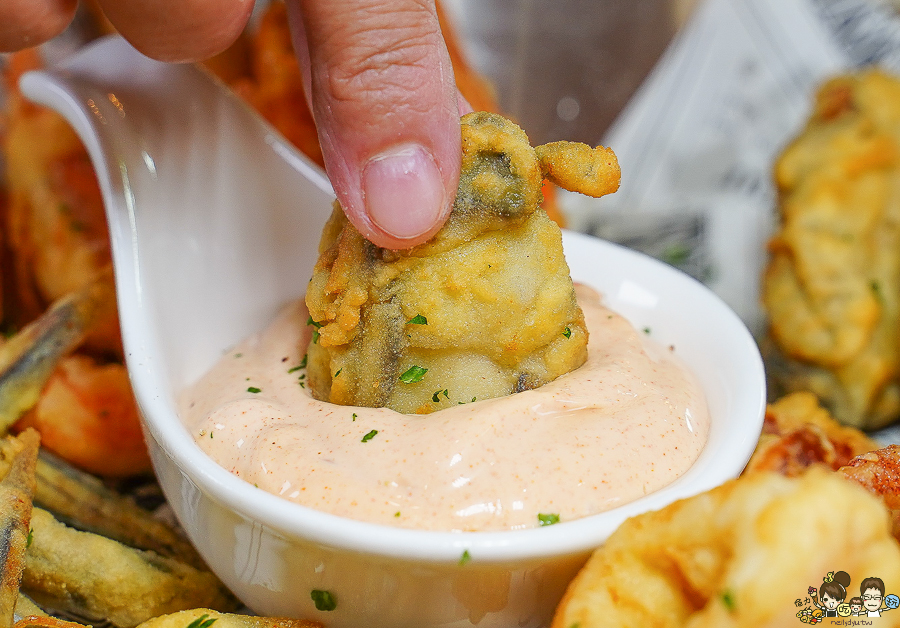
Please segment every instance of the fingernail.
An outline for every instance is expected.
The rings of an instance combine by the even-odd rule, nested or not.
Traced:
[[[400,146],[384,152],[370,160],[365,166],[362,177],[362,186],[366,209],[373,222],[386,232],[399,239],[406,239],[416,237],[432,229],[441,216],[446,197],[442,178],[432,155],[421,146],[415,144]]]

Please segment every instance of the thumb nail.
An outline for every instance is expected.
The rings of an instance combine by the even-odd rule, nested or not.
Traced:
[[[398,239],[407,239],[419,236],[431,230],[442,217],[446,198],[442,177],[433,156],[420,145],[412,144],[392,148],[370,159],[363,171],[362,184],[366,209],[372,221],[383,230]]]

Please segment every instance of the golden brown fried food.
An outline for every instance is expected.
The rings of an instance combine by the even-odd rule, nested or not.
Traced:
[[[154,618],[141,624],[139,628],[210,628],[214,623],[217,628],[322,628],[322,624],[306,620],[274,617],[260,617],[221,613],[208,609],[194,609]]]
[[[207,568],[191,544],[170,525],[154,517],[152,513],[136,505],[133,500],[110,489],[100,480],[69,465],[46,451],[41,450],[36,465],[36,487],[33,500],[35,505],[50,511],[60,521],[77,529],[102,535],[138,549],[149,550],[200,569]],[[10,459],[15,449],[13,440],[1,440],[0,445],[0,475],[4,474],[10,465]]]
[[[900,541],[900,445],[890,445],[886,447],[859,455],[839,470],[839,474],[865,488],[882,499],[889,511],[891,516],[892,530],[895,537]]]
[[[823,469],[813,469],[798,478],[788,478],[772,473],[758,473],[735,480],[706,493],[673,504],[660,511],[642,514],[625,522],[592,557],[570,585],[552,623],[552,628],[642,628],[712,628],[799,625],[795,600],[805,597],[808,584],[821,583],[824,575],[841,568],[858,581],[874,573],[889,583],[900,579],[900,547],[890,534],[885,506],[862,489]],[[900,626],[900,619],[887,612],[879,621],[879,625]]]
[[[87,153],[74,131],[59,114],[27,102],[17,89],[17,78],[23,71],[41,67],[41,62],[35,49],[11,55],[5,78],[9,87],[7,124],[3,145],[8,183],[8,205],[5,224],[0,228],[13,254],[13,270],[17,291],[16,322],[22,324],[36,317],[52,302],[84,288],[110,269],[111,259],[106,222],[99,186]],[[91,349],[121,355],[121,341],[115,308],[109,308],[104,319],[95,323],[84,341]]]
[[[72,529],[55,520],[51,514],[41,508],[34,508],[32,519],[32,540],[27,553],[22,589],[39,604],[91,618],[105,619],[122,628],[129,628],[158,615],[198,607],[210,607],[222,610],[234,610],[236,603],[227,590],[212,574],[150,552],[132,549],[117,542],[97,535]]]
[[[6,438],[10,451],[9,466],[0,483],[0,627],[9,628],[13,625],[16,606],[19,596],[19,587],[25,564],[25,555],[29,537],[29,526],[32,509],[32,498],[35,488],[35,466],[40,441],[39,436],[34,430],[28,430],[18,438]]]
[[[826,404],[839,422],[871,429],[895,420],[900,412],[900,191],[900,81],[873,69],[855,76],[838,77],[824,84],[817,95],[814,113],[803,133],[784,152],[776,164],[775,176],[780,196],[781,227],[770,243],[770,261],[765,273],[762,295],[770,320],[770,334],[776,349],[768,357],[776,391],[813,390]]]
[[[814,394],[807,392],[798,392],[787,396],[768,406],[762,433],[754,453],[744,470],[744,474],[762,471],[774,471],[790,477],[799,475],[812,465],[821,465],[835,470],[849,463],[852,458],[878,448],[878,444],[856,428],[842,426],[833,419],[826,410],[820,406]]]
[[[523,130],[499,115],[481,112],[462,117],[462,171],[453,210],[445,226],[427,243],[402,252],[380,249],[365,240],[337,207],[323,233],[319,256],[306,298],[315,330],[308,354],[309,385],[315,397],[344,405],[387,407],[403,412],[428,412],[478,399],[492,398],[537,387],[581,365],[586,358],[587,333],[562,251],[560,230],[538,207],[541,199],[542,165]],[[614,176],[602,170],[595,178],[617,179],[618,165],[613,161]],[[580,188],[596,187],[592,180],[581,179]]]
[[[59,300],[42,315],[17,333],[0,347],[0,432],[4,432],[25,412],[32,408],[37,402],[44,387],[56,368],[61,358],[77,347],[96,324],[109,316],[115,316],[115,295],[110,272],[78,291]]]

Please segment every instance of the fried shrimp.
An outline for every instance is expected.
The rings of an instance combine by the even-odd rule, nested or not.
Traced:
[[[651,626],[656,628],[766,626],[798,626],[796,599],[804,594],[807,583],[821,582],[823,575],[835,570],[836,565],[858,578],[874,573],[890,582],[900,578],[900,547],[891,536],[884,506],[864,490],[823,469],[812,469],[798,478],[788,478],[772,473],[760,473],[744,477],[697,496],[673,504],[657,512],[648,512],[626,521],[591,558],[570,586],[556,612],[551,628],[609,628]],[[900,626],[900,618],[887,614],[879,621],[891,626]]]
[[[344,405],[387,407],[405,413],[425,413],[448,407],[536,388],[581,365],[586,359],[587,332],[563,254],[560,230],[539,207],[544,166],[521,129],[499,115],[479,111],[462,118],[462,171],[454,208],[445,226],[430,241],[409,250],[393,251],[373,246],[347,221],[338,205],[324,230],[318,260],[306,295],[313,335],[308,354],[309,387],[316,398]],[[614,185],[599,185],[583,177],[571,187],[586,191],[613,191]],[[618,180],[618,166],[613,158],[593,179]]]

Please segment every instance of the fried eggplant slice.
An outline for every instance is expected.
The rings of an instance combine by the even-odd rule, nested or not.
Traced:
[[[817,94],[813,114],[803,133],[787,147],[775,165],[775,179],[779,194],[780,226],[769,244],[770,259],[763,278],[762,299],[768,314],[772,351],[766,351],[767,368],[775,395],[809,389],[820,397],[838,421],[865,429],[878,428],[900,417],[900,128],[898,110],[900,80],[874,69],[855,75],[838,77],[824,84]]]
[[[876,498],[830,471],[815,468],[794,479],[770,472],[747,475],[707,492],[626,520],[592,556],[570,586],[559,606],[550,628],[617,628],[652,626],[656,628],[704,628],[800,625],[795,616],[804,609],[795,605],[801,586],[818,582],[838,565],[858,579],[877,572],[881,578],[900,578],[900,548],[889,532],[884,506]]]
[[[140,628],[209,628],[214,625],[218,628],[322,628],[322,624],[308,620],[273,617],[259,617],[244,615],[220,613],[209,609],[192,609],[155,618],[141,624]]]
[[[36,466],[36,487],[34,497],[34,504],[50,511],[62,522],[77,529],[102,535],[138,549],[151,550],[163,556],[175,559],[200,569],[207,568],[193,546],[169,525],[153,517],[152,513],[138,506],[129,498],[111,490],[95,477],[77,469],[43,449],[39,453]],[[14,449],[10,441],[0,441],[0,475],[4,474],[10,463],[10,456]]]
[[[86,335],[100,320],[108,317],[115,308],[115,300],[112,276],[108,273],[79,291],[61,299],[39,318],[24,328],[0,348],[0,432],[4,432],[24,413],[36,404],[45,385],[62,357],[79,345]]]
[[[40,439],[38,433],[33,430],[28,430],[16,438],[7,438],[6,443],[15,450],[11,455],[9,465],[0,484],[0,627],[9,628],[13,625],[16,605],[19,595],[19,587],[25,563],[25,553],[30,540],[29,528],[32,512],[32,498],[35,487],[35,468]]]
[[[521,129],[500,115],[478,112],[462,117],[462,165],[457,197],[447,223],[430,241],[408,250],[384,250],[365,240],[336,207],[323,233],[319,256],[306,296],[313,333],[308,352],[308,379],[313,396],[336,404],[388,408],[407,413],[427,413],[447,407],[536,388],[580,366],[586,359],[587,334],[562,249],[560,230],[539,207],[545,166]],[[613,186],[602,181],[619,180],[614,156],[599,166],[594,157],[580,175],[568,177],[577,191],[612,191]],[[545,164],[559,163],[559,150],[550,150]]]
[[[130,628],[158,615],[198,607],[209,607],[227,611],[236,608],[236,601],[212,573],[200,570],[152,552],[137,550],[101,536],[72,529],[59,522],[48,512],[40,508],[34,508],[32,519],[32,540],[27,553],[21,588],[41,606],[72,613],[91,619],[105,619],[122,628]]]

